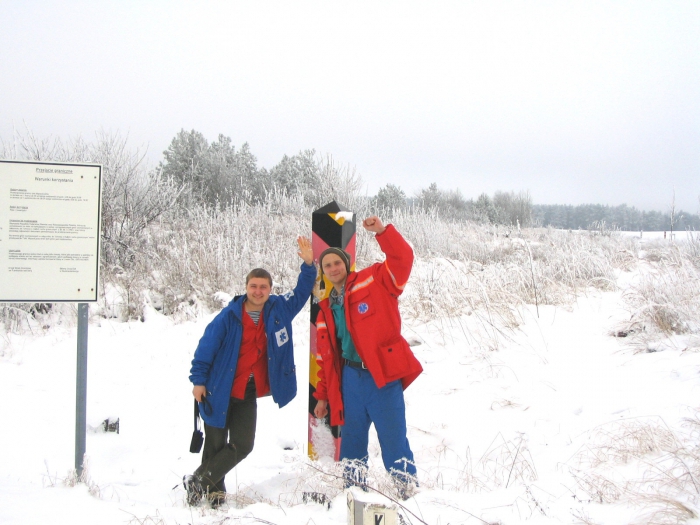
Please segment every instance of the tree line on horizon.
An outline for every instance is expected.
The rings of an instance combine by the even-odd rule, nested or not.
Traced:
[[[324,205],[327,191],[318,191],[327,186],[328,159],[319,159],[314,149],[306,149],[293,156],[284,155],[281,161],[269,170],[257,167],[257,160],[246,142],[237,150],[230,139],[222,134],[210,144],[201,132],[182,129],[173,139],[163,154],[159,167],[161,175],[185,188],[182,199],[190,203],[194,202],[210,206],[222,206],[241,201],[251,204],[262,202],[270,191],[301,196],[306,204],[317,206]],[[496,191],[493,196],[483,193],[475,198],[464,198],[459,189],[449,190],[441,189],[434,182],[409,197],[398,185],[387,184],[364,202],[370,211],[390,217],[394,212],[404,212],[416,207],[438,213],[441,218],[461,222],[471,221],[511,227],[525,227],[536,226],[569,229],[594,229],[603,224],[610,228],[626,231],[700,230],[700,216],[677,210],[667,213],[655,211],[643,211],[625,204],[614,206],[594,204],[574,205],[535,205],[528,191]],[[361,179],[352,172],[350,186],[361,189]]]
[[[610,227],[624,231],[700,231],[700,215],[688,213],[682,210],[672,210],[667,213],[656,211],[644,211],[625,204],[615,206],[594,204],[573,205],[533,205],[533,221],[539,225],[572,230],[577,229],[591,229],[592,225],[606,224]]]

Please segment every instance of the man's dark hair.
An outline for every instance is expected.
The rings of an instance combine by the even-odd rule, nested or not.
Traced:
[[[251,278],[264,278],[268,280],[271,288],[272,288],[272,278],[270,274],[267,270],[260,268],[255,268],[248,273],[246,277],[246,286]]]

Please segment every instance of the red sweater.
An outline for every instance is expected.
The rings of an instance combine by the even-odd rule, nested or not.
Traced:
[[[239,399],[244,399],[245,391],[250,375],[254,375],[257,397],[265,396],[270,390],[267,362],[267,339],[264,326],[263,316],[261,315],[257,326],[248,313],[244,311],[242,340],[233,384],[230,396]]]

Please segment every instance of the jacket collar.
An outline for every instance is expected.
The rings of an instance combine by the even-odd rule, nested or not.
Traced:
[[[243,318],[243,313],[244,303],[246,299],[246,294],[236,295],[226,307],[225,309],[230,309],[233,314],[242,322]],[[270,295],[263,307],[262,314],[263,318],[266,318],[274,304],[274,296]]]

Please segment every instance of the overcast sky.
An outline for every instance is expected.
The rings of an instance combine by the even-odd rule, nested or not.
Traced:
[[[178,1],[120,0],[60,1],[3,0],[0,4],[0,137],[6,141],[26,125],[35,135],[92,139],[98,129],[127,134],[132,147],[147,147],[149,162],[154,165],[180,129],[201,131],[210,142],[223,132],[238,146],[248,142],[261,167],[271,168],[284,156],[312,148],[358,170],[371,196],[388,183],[400,186],[409,196],[435,182],[443,190],[459,189],[464,197],[473,198],[484,192],[529,190],[535,204],[628,204],[643,209],[669,210],[675,187],[676,205],[696,214],[700,209],[700,1],[404,1]]]

